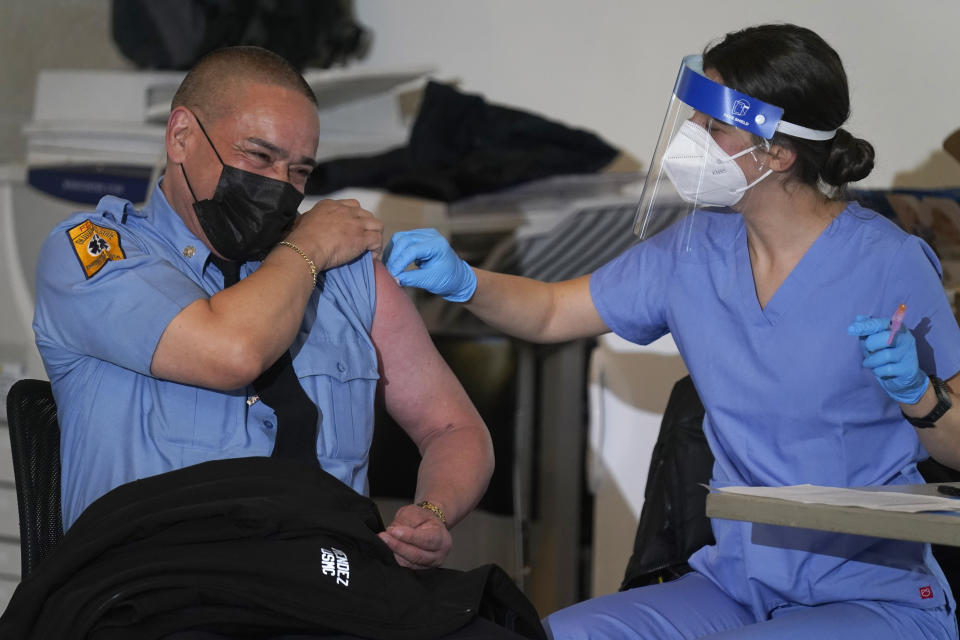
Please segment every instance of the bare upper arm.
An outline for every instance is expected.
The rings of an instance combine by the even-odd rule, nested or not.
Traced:
[[[379,356],[382,390],[387,410],[398,424],[407,432],[421,450],[430,436],[441,432],[450,426],[485,428],[481,418],[457,379],[435,347],[416,308],[379,261],[374,260],[377,301],[371,334]]]

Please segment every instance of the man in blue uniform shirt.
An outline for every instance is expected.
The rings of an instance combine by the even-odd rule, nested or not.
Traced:
[[[250,47],[236,47],[211,53],[189,73],[174,98],[166,130],[167,165],[164,176],[142,211],[117,198],[105,197],[94,212],[74,214],[53,230],[42,249],[38,266],[35,333],[60,412],[64,525],[68,528],[91,502],[121,484],[210,460],[270,455],[277,435],[277,412],[260,399],[253,382],[288,352],[296,379],[319,411],[316,456],[323,468],[357,491],[365,493],[375,391],[381,388],[387,410],[417,444],[422,456],[414,502],[400,509],[381,537],[404,567],[439,566],[452,546],[448,530],[477,504],[492,473],[493,459],[489,434],[466,394],[434,348],[414,307],[372,253],[380,250],[382,224],[353,201],[322,201],[300,217],[295,214],[318,147],[316,99],[298,72],[272,53]],[[239,266],[240,280],[232,285],[229,272]]]

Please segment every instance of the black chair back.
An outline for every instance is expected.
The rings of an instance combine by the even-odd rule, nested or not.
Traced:
[[[692,553],[703,546],[713,544],[714,539],[709,520],[705,514],[706,489],[702,486],[710,481],[714,459],[701,427],[705,411],[689,374],[676,382],[669,397],[649,466],[644,503],[635,536],[633,553],[628,563],[621,590],[672,580],[691,570],[686,561]]]
[[[57,411],[49,381],[24,379],[14,383],[7,396],[7,416],[11,445],[18,505],[21,554],[22,578],[27,577],[59,541],[63,534],[61,507],[60,456],[60,432],[57,419]]]

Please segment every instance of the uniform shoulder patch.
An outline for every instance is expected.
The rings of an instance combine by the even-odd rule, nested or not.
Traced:
[[[126,257],[121,245],[120,234],[115,230],[97,225],[88,219],[66,231],[70,241],[87,279],[95,275],[109,260],[120,260]]]

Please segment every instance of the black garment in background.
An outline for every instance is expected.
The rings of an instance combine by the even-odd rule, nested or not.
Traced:
[[[489,104],[480,96],[461,93],[451,86],[429,81],[407,146],[374,156],[336,159],[319,164],[308,180],[305,191],[308,195],[322,195],[347,187],[374,187],[396,193],[450,202],[476,194],[494,191],[524,182],[559,174],[594,173],[607,165],[618,155],[618,151],[591,132],[572,128],[520,110]]]
[[[651,458],[645,491],[645,498],[636,533],[632,556],[629,560],[621,590],[672,580],[690,571],[687,561],[690,555],[700,548],[715,542],[709,519],[705,516],[705,502],[707,491],[700,483],[709,485],[714,459],[702,429],[704,409],[691,378],[686,376],[676,383],[671,392]]]
[[[416,570],[399,567],[388,547],[376,535],[384,527],[376,505],[319,468],[269,456],[207,462],[121,485],[92,503],[80,516],[48,558],[18,586],[0,621],[0,637],[21,640],[158,640],[190,629],[250,640],[300,635],[349,634],[374,639],[427,640],[455,632],[480,615],[528,638],[545,639],[536,610],[502,570],[491,564],[466,572],[443,569]],[[346,586],[324,572],[323,549],[342,549],[349,561]]]
[[[287,349],[278,360],[254,380],[253,386],[262,401],[274,410],[277,417],[275,444],[271,456],[294,460],[298,459],[306,463],[319,464],[316,453],[318,428],[322,415],[319,409],[303,389],[293,367],[292,356]],[[224,289],[240,281],[241,262],[230,261],[211,255],[210,260],[224,275]],[[318,285],[322,291],[323,280],[318,280]]]
[[[112,37],[121,53],[140,68],[188,70],[204,55],[218,48],[236,45],[255,45],[276,52],[300,70],[308,66],[325,68],[364,57],[370,47],[371,33],[354,19],[352,0],[162,0],[112,0]]]

